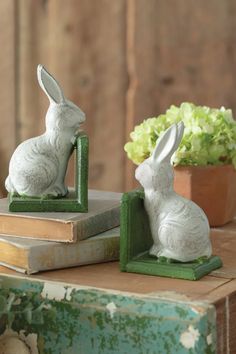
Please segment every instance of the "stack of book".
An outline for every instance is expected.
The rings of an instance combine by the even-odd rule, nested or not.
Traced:
[[[25,273],[30,274],[45,270],[62,268],[88,264],[104,262],[119,259],[120,211],[120,204],[121,194],[117,193],[89,190],[89,209],[88,213],[67,213],[11,212],[8,211],[8,198],[0,199],[0,264]]]

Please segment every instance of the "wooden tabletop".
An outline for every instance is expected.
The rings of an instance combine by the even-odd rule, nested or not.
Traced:
[[[217,270],[197,281],[193,281],[144,275],[140,274],[124,273],[120,272],[118,262],[113,262],[101,264],[78,267],[52,271],[42,272],[36,275],[25,276],[4,267],[0,267],[0,273],[5,274],[27,277],[33,279],[56,281],[77,285],[88,286],[113,290],[143,294],[158,293],[162,292],[168,296],[168,292],[194,300],[197,299],[207,299],[213,302],[217,300],[219,294],[228,293],[236,291],[236,223],[232,223],[223,228],[213,229],[211,233],[213,248],[213,253],[220,256],[223,262],[223,267]]]
[[[85,286],[103,289],[110,289],[113,291],[133,293],[148,296],[155,296],[167,298],[176,301],[182,300],[185,301],[193,300],[202,301],[207,301],[215,305],[216,311],[217,337],[218,354],[236,353],[236,248],[236,221],[221,228],[211,229],[211,234],[213,249],[213,253],[220,256],[223,262],[223,267],[217,270],[197,281],[192,281],[129,273],[121,273],[119,270],[119,262],[113,262],[45,272],[29,276],[23,275],[4,267],[0,267],[0,274],[16,277],[42,281],[54,281],[69,284],[73,286]]]

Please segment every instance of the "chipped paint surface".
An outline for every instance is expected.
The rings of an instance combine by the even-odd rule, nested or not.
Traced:
[[[181,344],[187,349],[190,349],[195,347],[197,341],[199,340],[200,334],[198,329],[195,329],[192,325],[188,327],[188,330],[182,333],[180,339]]]
[[[25,336],[24,332],[26,331],[22,330],[20,332],[20,338],[24,338],[25,342],[30,348],[31,350],[31,354],[38,354],[37,343],[37,334],[35,333],[30,333],[26,336]]]
[[[60,283],[52,282],[46,283],[28,278],[17,279],[4,276],[0,282],[7,291],[18,293],[17,298],[21,298],[23,304],[27,295],[34,293],[39,296],[31,299],[33,308],[37,308],[41,300],[47,302],[43,306],[41,322],[34,321],[30,323],[26,321],[23,314],[19,319],[17,315],[12,324],[13,330],[19,335],[24,334],[26,338],[32,338],[31,347],[38,349],[32,354],[55,354],[62,353],[75,354],[79,353],[108,354],[118,354],[122,353],[137,354],[147,353],[152,354],[197,354],[201,353],[216,354],[216,346],[215,308],[208,303],[192,302],[180,297],[175,302],[174,297],[156,296],[140,295],[81,287],[75,287]]]
[[[111,318],[113,318],[115,313],[117,310],[117,308],[114,302],[110,302],[110,303],[106,305],[106,308],[109,312]]]
[[[47,298],[52,300],[56,300],[59,301],[64,299],[66,295],[67,290],[64,286],[56,284],[57,283],[45,283],[42,291],[41,294],[43,298]]]
[[[20,354],[30,354],[30,350],[24,342],[18,338],[14,336],[10,336],[3,338],[0,342],[0,353],[3,354],[11,354],[15,353]]]
[[[37,334],[35,333],[30,333],[26,335],[24,330],[17,332],[11,329],[7,328],[4,332],[0,337],[0,343],[4,343],[6,346],[6,341],[7,341],[9,349],[11,348],[12,351],[11,354],[16,354],[14,353],[21,354],[28,354],[26,353],[33,354],[39,354],[37,346]],[[14,347],[16,351],[13,352]],[[1,345],[0,348],[1,350]]]
[[[207,344],[210,345],[212,344],[212,334],[209,334],[207,337]]]
[[[63,299],[67,299],[65,300],[69,301],[71,300],[71,295],[74,289],[73,287],[65,286],[64,284],[52,283],[45,283],[41,293],[41,297],[53,300],[62,301]]]
[[[71,300],[71,295],[73,290],[74,289],[70,287],[69,289],[69,286],[66,290],[66,300],[69,301]]]

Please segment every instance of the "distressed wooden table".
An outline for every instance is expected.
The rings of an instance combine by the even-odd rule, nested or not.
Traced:
[[[142,354],[171,353],[175,354],[196,353],[206,353],[232,354],[236,352],[236,221],[222,228],[212,230],[212,237],[214,253],[220,255],[224,263],[224,267],[197,281],[190,281],[156,277],[127,273],[120,273],[117,262],[46,272],[33,276],[23,276],[4,267],[0,267],[1,291],[15,294],[23,299],[30,298],[29,304],[33,310],[30,322],[25,314],[17,315],[13,320],[12,327],[16,334],[24,329],[24,339],[34,335],[34,353],[53,354],[98,354],[129,353]],[[1,334],[5,329],[4,324],[1,319],[0,324]],[[40,303],[44,305],[36,312]]]

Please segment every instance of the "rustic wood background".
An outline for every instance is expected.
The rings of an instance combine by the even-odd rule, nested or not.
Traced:
[[[63,87],[67,97],[78,104],[86,112],[87,122],[84,127],[90,138],[90,168],[89,187],[94,188],[118,191],[128,190],[134,187],[133,164],[126,159],[123,146],[135,124],[150,116],[154,116],[164,112],[171,103],[179,104],[183,101],[192,101],[198,104],[230,107],[236,112],[236,79],[234,75],[236,71],[236,0],[114,0],[19,0],[1,0],[0,5],[0,46],[1,50],[0,71],[0,115],[1,119],[0,140],[0,193],[4,194],[4,181],[7,175],[8,162],[14,149],[22,140],[42,133],[44,129],[44,116],[49,103],[38,86],[36,78],[36,68],[38,63],[44,64],[57,78]],[[73,169],[71,164],[68,180],[72,183]]]

